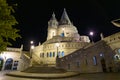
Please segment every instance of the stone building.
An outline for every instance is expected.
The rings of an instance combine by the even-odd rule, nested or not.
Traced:
[[[88,36],[84,35],[79,35],[77,28],[72,24],[70,20],[65,9],[64,9],[63,13],[59,22],[57,20],[54,13],[53,13],[51,18],[48,22],[48,30],[47,39],[43,44],[36,46],[33,50],[32,56],[33,61],[35,64],[39,64],[51,66],[55,66],[56,64],[56,57],[63,57],[83,47],[90,44],[90,41]]]
[[[33,49],[33,46],[34,44],[31,45],[31,48],[29,52],[27,52],[23,51],[23,47],[21,45],[21,48],[7,48],[7,51],[3,51],[2,55],[1,53],[0,56],[0,69],[3,70],[18,70],[22,71],[32,66],[40,66],[55,67],[64,69],[70,71],[77,71],[81,73],[85,73],[104,72],[115,72],[120,71],[120,32],[111,35],[107,37],[103,37],[102,33],[101,36],[101,40],[95,43],[91,42],[90,41],[89,37],[85,35],[81,35],[79,34],[77,29],[73,24],[69,18],[67,13],[65,9],[64,9],[63,13],[59,22],[57,20],[54,13],[53,13],[51,18],[48,22],[48,24],[47,37],[45,42],[36,46]]]
[[[22,51],[22,46],[21,48],[17,48],[7,47],[6,51],[1,52],[0,55],[0,70],[19,70],[19,65],[20,67],[19,62],[20,64],[20,58]]]
[[[78,50],[77,50],[74,52],[61,58],[57,58],[57,67],[60,68],[67,69],[65,70],[72,71],[79,71],[81,73],[85,73],[102,72],[116,72],[120,71],[120,33],[115,33],[117,34],[114,34],[110,36],[103,38],[99,41],[89,46],[86,46]]]

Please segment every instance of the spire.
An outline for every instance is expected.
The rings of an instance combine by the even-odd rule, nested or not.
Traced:
[[[48,26],[57,26],[58,24],[58,22],[55,16],[55,13],[53,12],[52,16],[48,22]]]
[[[65,24],[71,24],[71,22],[69,18],[65,8],[64,9],[60,22],[60,25]]]
[[[50,20],[56,20],[55,14],[54,11]]]
[[[104,36],[103,37],[103,33],[100,34],[101,40],[103,40]]]

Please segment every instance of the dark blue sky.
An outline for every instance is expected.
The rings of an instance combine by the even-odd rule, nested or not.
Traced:
[[[103,36],[108,36],[112,34],[120,31],[120,28],[116,27],[115,26],[111,24],[111,20],[113,20],[119,18],[120,18],[120,0],[76,0],[42,0],[8,0],[10,4],[11,3],[17,3],[18,5],[19,6],[15,7],[15,14],[14,14],[19,24],[15,26],[19,29],[20,29],[20,34],[22,37],[22,39],[17,39],[17,41],[15,42],[13,42],[13,47],[18,47],[22,44],[24,44],[25,51],[26,50],[28,50],[30,40],[34,40],[36,46],[39,42],[43,43],[46,39],[47,33],[47,23],[49,19],[50,19],[53,12],[56,14],[56,17],[58,20],[59,21],[62,14],[64,8],[66,8],[68,15],[70,19],[77,28],[79,32],[80,35],[88,35],[89,37],[89,31],[93,30],[94,32],[95,30],[94,40],[96,41],[100,39],[100,33],[102,33],[105,35]]]

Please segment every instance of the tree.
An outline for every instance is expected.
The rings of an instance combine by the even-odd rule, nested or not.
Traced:
[[[16,26],[14,25],[18,24],[18,23],[15,18],[15,17],[11,14],[15,12],[12,6],[9,6],[6,0],[0,0],[0,52],[4,50],[5,50],[8,45],[13,45],[8,41],[10,40],[14,40],[15,42],[16,38],[21,37],[18,33],[20,31],[14,27]]]

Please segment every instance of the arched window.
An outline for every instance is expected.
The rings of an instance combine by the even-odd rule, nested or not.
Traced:
[[[61,55],[63,58],[64,54],[64,51],[62,51]]]
[[[49,57],[49,53],[47,51],[47,57]]]
[[[53,52],[53,57],[55,57],[55,52]]]
[[[44,57],[44,53],[42,53],[42,57]]]
[[[50,52],[50,57],[52,57],[52,52]]]
[[[97,65],[97,61],[96,56],[93,56],[93,61],[94,65]]]

